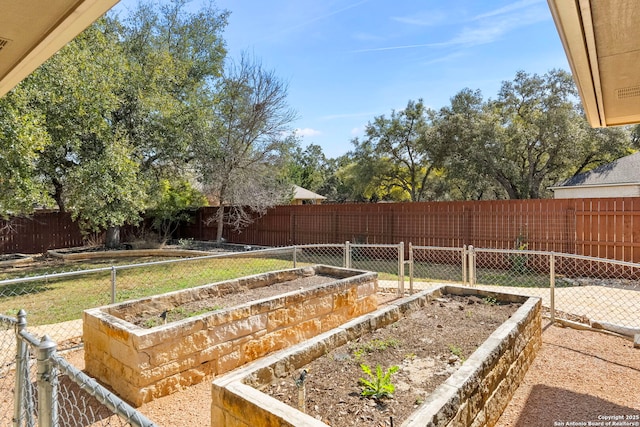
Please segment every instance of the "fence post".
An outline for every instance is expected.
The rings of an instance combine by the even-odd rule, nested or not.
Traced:
[[[550,258],[550,315],[552,323],[555,322],[555,253],[551,251]]]
[[[116,267],[112,265],[111,270],[111,302],[113,305],[116,301]]]
[[[347,268],[351,268],[351,246],[349,241],[345,241],[344,258],[344,267]]]
[[[476,282],[476,256],[474,247],[471,245],[469,245],[468,250],[468,258],[469,280],[469,285],[475,288]]]
[[[293,248],[293,252],[292,256],[293,262],[293,268],[297,268],[297,246],[294,245]]]
[[[404,295],[404,242],[400,242],[398,246],[398,294],[402,296]]]
[[[55,369],[51,358],[56,350],[56,343],[50,339],[46,334],[42,339],[37,350],[37,377],[38,399],[38,423],[39,427],[58,427],[58,422],[57,417],[58,413],[57,408],[57,381]]]
[[[414,272],[413,267],[414,259],[413,246],[411,242],[409,242],[409,248],[408,246],[409,256],[409,261],[408,259],[409,267],[409,278],[410,290],[410,294],[414,294]]]
[[[468,270],[467,272],[468,266],[468,250],[466,245],[463,245],[462,252],[462,281],[463,285],[467,285],[468,283]]]
[[[26,376],[28,372],[27,351],[27,343],[21,337],[20,333],[26,329],[27,324],[26,317],[26,313],[24,309],[20,309],[17,315],[18,322],[15,327],[16,337],[16,366],[15,377],[14,400],[14,412],[13,423],[14,427],[22,426],[23,417],[27,417],[26,426],[32,426],[34,422],[30,419],[33,412],[30,407],[32,403],[31,399],[27,400],[25,394],[26,387],[30,386]]]

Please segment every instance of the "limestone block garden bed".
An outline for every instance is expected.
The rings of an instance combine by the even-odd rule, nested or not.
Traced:
[[[123,398],[136,406],[233,369],[273,352],[318,335],[377,308],[377,273],[317,265],[310,267],[270,272],[102,307],[84,311],[83,332],[86,372],[110,386]]]
[[[451,286],[444,286],[402,299],[295,346],[272,354],[214,380],[212,386],[212,426],[303,426],[392,425],[409,427],[426,426],[493,426],[518,386],[541,345],[541,304],[539,299]],[[392,398],[374,400],[360,396],[358,377],[367,377],[361,372],[353,375],[350,371],[368,359],[380,364],[384,373],[391,367],[378,357],[387,353],[391,357],[400,357],[399,369],[392,378],[396,388]],[[504,320],[491,326],[487,337],[471,343],[475,350],[467,352],[465,343],[474,339],[473,326],[460,327],[455,323],[483,326],[498,318],[486,313],[494,306],[502,310],[511,307]],[[401,349],[402,341],[410,335],[410,330],[417,331],[418,343]],[[450,342],[448,354],[438,353],[439,341]],[[341,377],[350,378],[347,382],[353,387],[343,386]],[[305,371],[305,378],[301,385],[301,374]]]

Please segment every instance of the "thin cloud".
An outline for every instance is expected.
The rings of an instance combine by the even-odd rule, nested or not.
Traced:
[[[389,46],[356,50],[351,51],[351,53],[378,52],[407,49],[430,48],[441,48],[457,46],[464,47],[471,47],[495,42],[514,30],[550,19],[551,18],[542,0],[522,0],[510,5],[478,15],[467,21],[475,24],[464,27],[451,39],[441,42],[423,43]]]
[[[287,32],[301,28],[316,22],[327,18],[341,13],[348,10],[362,5],[370,1],[371,0],[362,0],[355,3],[351,4],[339,9],[320,15],[314,17],[291,27],[285,29],[281,32]]]
[[[309,137],[318,136],[322,134],[322,132],[318,130],[310,128],[302,128],[304,129],[296,128],[294,132],[296,136],[307,137]]]
[[[422,27],[439,25],[446,20],[446,13],[441,12],[428,11],[430,12],[423,12],[410,16],[399,16],[391,17],[392,20],[401,23],[416,26],[422,26]]]
[[[543,0],[521,0],[503,7],[476,16],[471,20],[478,20],[496,16],[501,15],[520,10],[524,8],[528,8],[530,6],[543,3]]]

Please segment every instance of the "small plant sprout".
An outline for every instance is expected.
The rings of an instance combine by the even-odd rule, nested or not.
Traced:
[[[372,371],[371,367],[365,364],[361,364],[360,366],[363,372],[369,377],[368,379],[362,378],[359,379],[362,388],[361,395],[365,397],[372,398],[376,400],[380,400],[383,398],[391,398],[395,390],[395,386],[391,381],[391,375],[397,372],[399,369],[398,365],[391,366],[387,371],[383,373],[381,366],[377,364],[375,375]]]
[[[451,344],[449,344],[448,348],[452,354],[458,357],[463,361],[465,360],[464,356],[463,355],[463,351],[461,347]]]
[[[483,298],[484,303],[488,305],[492,305],[492,306],[497,304],[497,300],[495,297],[489,296],[487,296]]]
[[[356,361],[361,360],[364,355],[378,351],[383,351],[389,348],[395,348],[400,345],[400,341],[394,338],[389,338],[384,340],[382,339],[374,339],[366,343],[359,345],[354,349],[352,349]]]

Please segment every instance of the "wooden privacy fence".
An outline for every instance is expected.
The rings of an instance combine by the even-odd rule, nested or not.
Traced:
[[[224,237],[231,242],[255,245],[276,246],[350,242],[376,244],[394,244],[402,241],[422,246],[461,247],[468,244],[479,248],[524,249],[559,252],[636,262],[640,262],[640,198],[602,198],[598,199],[554,199],[362,204],[278,206],[240,232],[225,230]],[[206,226],[206,219],[214,215],[216,208],[203,208],[196,213],[194,223],[181,227],[179,237],[202,239],[215,239],[216,224],[212,221]]]
[[[32,254],[45,252],[50,249],[80,246],[84,243],[79,227],[72,220],[70,214],[57,212],[39,212],[29,217],[14,217],[7,220],[0,220],[0,253],[5,254],[19,253]]]
[[[459,247],[470,245],[480,248],[514,249],[521,248],[568,253],[635,262],[640,262],[640,198],[603,198],[599,199],[558,199],[401,203],[278,206],[240,232],[225,229],[224,237],[231,242],[250,245],[279,246],[345,242],[377,244],[395,244],[401,242],[422,246]],[[0,222],[0,252],[5,253],[40,253],[49,249],[78,246],[83,244],[81,233],[68,214],[50,212],[36,214],[29,218],[16,218]],[[180,227],[174,237],[213,241],[216,236],[216,222],[211,220],[217,208],[208,207],[195,212],[193,221]]]

